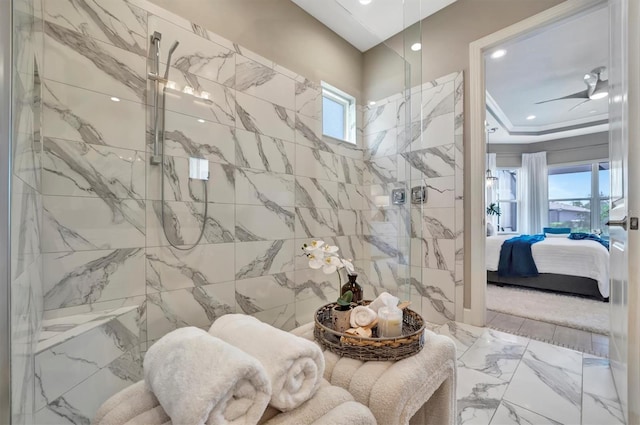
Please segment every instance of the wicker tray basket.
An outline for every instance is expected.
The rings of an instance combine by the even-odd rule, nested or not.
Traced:
[[[331,327],[331,312],[336,303],[330,303],[317,310],[315,316],[314,337],[322,347],[342,356],[365,361],[397,361],[415,355],[424,347],[424,334],[425,324],[423,319],[419,314],[408,308],[404,309],[403,320],[403,335],[398,337],[384,338],[376,338],[375,329],[372,338],[360,337],[334,331]],[[363,301],[366,306],[371,301]]]

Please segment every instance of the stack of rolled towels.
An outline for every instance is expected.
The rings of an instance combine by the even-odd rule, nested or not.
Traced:
[[[100,409],[94,424],[141,424],[256,425],[272,410],[271,416],[295,409],[315,396],[322,384],[325,365],[322,350],[313,342],[273,327],[250,316],[238,314],[221,316],[211,327],[209,332],[193,327],[181,328],[166,335],[150,347],[145,356],[143,366],[145,379],[107,401]]]

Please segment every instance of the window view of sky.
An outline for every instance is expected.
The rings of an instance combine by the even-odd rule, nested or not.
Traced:
[[[591,172],[576,172],[578,173],[555,174],[549,175],[549,199],[587,199],[591,197]],[[607,197],[609,196],[609,170],[599,170],[599,185],[600,193]]]

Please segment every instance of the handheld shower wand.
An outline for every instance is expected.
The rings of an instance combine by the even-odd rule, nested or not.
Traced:
[[[203,180],[204,200],[204,212],[202,218],[202,227],[198,238],[196,242],[186,247],[182,247],[172,241],[167,234],[165,223],[165,151],[164,147],[165,139],[166,92],[168,79],[171,66],[171,59],[174,52],[177,48],[180,42],[175,41],[169,50],[166,65],[165,72],[163,77],[159,76],[160,58],[160,42],[161,34],[155,31],[150,41],[154,47],[154,62],[155,73],[148,73],[148,78],[155,82],[154,99],[154,149],[151,159],[151,165],[161,165],[161,224],[165,237],[171,246],[176,249],[185,251],[190,250],[197,246],[203,238],[206,226],[208,211],[208,190],[207,179]],[[163,84],[162,93],[162,98],[159,100],[160,88],[161,83]]]

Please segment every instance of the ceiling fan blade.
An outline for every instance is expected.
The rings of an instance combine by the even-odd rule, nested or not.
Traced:
[[[583,101],[569,109],[568,111],[571,111],[577,108],[585,103],[589,102],[592,99],[587,99]]]
[[[536,104],[541,104],[550,102],[555,101],[569,99],[589,99],[589,90],[585,90],[580,92],[575,93],[562,97],[547,100],[539,102],[534,103]]]

